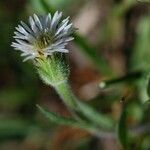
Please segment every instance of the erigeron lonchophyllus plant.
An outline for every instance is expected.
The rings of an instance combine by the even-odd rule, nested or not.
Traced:
[[[62,12],[57,12],[52,16],[50,13],[46,15],[42,16],[38,16],[35,14],[29,17],[29,25],[21,21],[20,25],[16,26],[16,31],[14,32],[15,36],[14,35],[15,42],[11,43],[13,48],[22,52],[20,55],[24,57],[24,61],[31,60],[36,67],[38,73],[43,82],[55,88],[55,89],[67,107],[71,112],[73,114],[72,118],[65,118],[57,115],[51,112],[46,111],[46,110],[39,106],[38,107],[50,120],[56,123],[60,124],[64,124],[84,129],[94,134],[98,134],[100,129],[111,129],[114,125],[112,119],[105,115],[101,114],[96,111],[91,107],[78,100],[72,92],[68,82],[69,71],[69,67],[67,63],[64,54],[69,52],[69,50],[65,48],[69,41],[73,40],[73,34],[75,30],[72,23],[71,24],[68,17],[62,20]]]

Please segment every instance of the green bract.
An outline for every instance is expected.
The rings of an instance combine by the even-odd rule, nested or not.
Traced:
[[[69,74],[69,67],[66,62],[65,58],[63,54],[54,54],[49,57],[47,58],[44,57],[36,60],[35,64],[37,67],[38,72],[41,78],[45,83],[54,87],[55,87],[60,84],[67,81]]]

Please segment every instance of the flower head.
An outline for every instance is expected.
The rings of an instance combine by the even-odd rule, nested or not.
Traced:
[[[50,55],[54,52],[58,52],[67,53],[68,51],[65,47],[68,43],[69,41],[73,40],[72,34],[74,30],[72,23],[69,23],[69,17],[61,21],[62,16],[62,12],[59,13],[58,11],[54,14],[53,18],[50,13],[47,15],[39,17],[35,14],[34,14],[32,18],[30,15],[29,20],[29,25],[28,25],[21,21],[21,24],[16,27],[17,32],[16,30],[14,33],[15,42],[13,42],[11,46],[15,48],[17,50],[19,50],[23,53],[20,55],[25,57],[24,61],[31,59],[37,58],[42,56],[46,57]]]

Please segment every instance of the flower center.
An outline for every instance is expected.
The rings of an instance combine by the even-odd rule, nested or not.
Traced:
[[[53,43],[53,38],[50,34],[46,33],[43,33],[39,35],[35,41],[35,43],[34,44],[37,49],[41,52],[42,52],[44,48],[45,48],[51,44]]]

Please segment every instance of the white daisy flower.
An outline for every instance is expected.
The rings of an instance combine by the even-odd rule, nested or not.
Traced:
[[[61,21],[62,16],[62,12],[57,12],[56,11],[53,17],[52,17],[50,13],[47,15],[39,17],[35,14],[34,14],[32,18],[30,15],[29,20],[29,25],[28,25],[21,21],[21,24],[16,27],[17,32],[16,30],[14,33],[15,42],[13,42],[11,46],[15,48],[17,50],[19,50],[23,53],[20,55],[25,57],[24,61],[31,59],[37,58],[42,56],[46,57],[50,55],[54,52],[56,52],[67,53],[68,51],[65,47],[68,43],[70,41],[75,39],[71,36],[74,30],[72,23],[69,23],[69,17]]]

